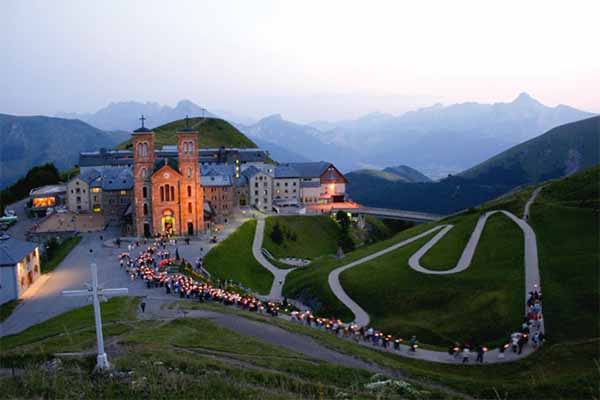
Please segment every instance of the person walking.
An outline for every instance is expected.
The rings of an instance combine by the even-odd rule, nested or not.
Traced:
[[[467,346],[466,345],[463,349],[462,356],[463,356],[462,361],[463,364],[468,363],[470,355],[470,348]]]
[[[141,304],[140,302],[140,308],[141,306],[142,313],[146,313],[145,312],[146,305],[145,300],[142,300]]]
[[[476,350],[477,353],[476,362],[483,363],[483,359],[485,351],[485,349],[483,346],[479,345]]]
[[[416,335],[413,335],[410,340],[409,343],[409,348],[411,352],[416,352],[417,344],[417,339]]]

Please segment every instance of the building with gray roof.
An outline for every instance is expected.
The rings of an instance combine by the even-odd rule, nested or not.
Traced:
[[[0,236],[0,304],[20,298],[25,291],[40,277],[40,265],[39,250],[36,244],[16,239],[4,234]]]

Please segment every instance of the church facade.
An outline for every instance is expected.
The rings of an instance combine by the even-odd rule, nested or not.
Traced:
[[[177,133],[177,153],[176,157],[157,158],[155,151],[154,132],[146,128],[142,127],[133,132],[132,136],[133,154],[133,225],[138,236],[149,236],[159,234],[170,234],[180,236],[194,236],[204,231],[204,196],[201,184],[201,167],[199,161],[198,142],[198,132],[186,128]]]

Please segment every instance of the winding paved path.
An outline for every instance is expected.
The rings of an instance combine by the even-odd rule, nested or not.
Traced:
[[[263,254],[262,251],[262,247],[265,225],[265,220],[261,217],[257,218],[257,224],[252,249],[253,254],[255,258],[261,265],[272,273],[274,277],[271,289],[268,298],[270,300],[279,301],[283,299],[282,292],[283,287],[287,275],[296,268],[282,269],[278,268],[269,262]]]
[[[344,271],[374,259],[413,242],[438,230],[440,231],[410,257],[408,263],[413,270],[426,274],[444,275],[462,272],[470,266],[485,225],[489,217],[497,213],[501,213],[515,222],[523,232],[524,242],[525,290],[525,314],[527,310],[526,302],[529,292],[533,291],[540,282],[539,266],[536,237],[533,230],[526,221],[505,210],[494,210],[481,215],[461,256],[456,266],[443,270],[430,270],[423,267],[420,263],[420,259],[453,228],[453,225],[440,225],[420,234],[334,270],[329,274],[328,281],[333,292],[338,299],[354,313],[354,322],[360,325],[367,326],[370,321],[368,313],[353,300],[348,295],[343,289],[340,283],[339,276]],[[443,363],[457,363],[456,359],[443,352],[419,349],[417,353],[409,354],[414,358]],[[527,345],[520,356],[507,351],[504,358],[498,358],[499,350],[495,349],[487,353],[486,359],[492,358],[491,362],[506,362],[525,357],[535,350]],[[524,209],[524,218],[528,217],[531,205],[543,187],[539,187],[533,192]],[[545,332],[544,323],[542,319],[540,331]]]
[[[363,326],[368,326],[370,319],[368,313],[362,309],[359,305],[350,298],[341,286],[339,279],[340,274],[344,271],[374,259],[420,239],[443,227],[444,226],[437,226],[411,238],[405,240],[387,248],[367,256],[348,264],[333,270],[328,277],[328,281],[329,285],[336,296],[343,303],[354,313],[356,323]]]

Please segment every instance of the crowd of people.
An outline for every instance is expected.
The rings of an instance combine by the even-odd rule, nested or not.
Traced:
[[[180,273],[169,273],[165,267],[170,265],[177,260],[171,256],[166,244],[176,245],[171,239],[160,237],[155,240],[135,257],[130,256],[131,252],[143,244],[135,242],[128,245],[128,253],[122,253],[119,257],[121,266],[130,276],[132,280],[137,279],[143,280],[148,288],[164,288],[166,294],[203,302],[212,301],[239,308],[243,310],[277,316],[281,307],[288,307],[287,300],[283,304],[272,302],[264,302],[254,296],[220,287],[216,287],[206,282],[199,281]],[[328,332],[336,336],[352,339],[357,342],[365,342],[378,347],[400,351],[405,339],[353,323],[343,323],[340,319],[317,317],[308,311],[291,311],[291,320]],[[525,345],[531,341],[533,347],[541,346],[545,339],[541,326],[542,322],[542,294],[536,284],[534,290],[530,292],[527,301],[527,313],[519,330],[510,335],[509,341],[499,348],[498,358],[504,358],[506,349],[511,348],[514,353],[521,354]],[[468,363],[472,355],[476,355],[475,362],[483,363],[485,354],[489,349],[483,345],[466,342],[462,344],[456,343],[448,348],[449,357],[457,362]],[[416,352],[419,346],[417,336],[413,336],[405,343],[408,352]],[[196,260],[196,268],[202,265],[202,257]]]
[[[132,280],[139,279],[143,280],[148,288],[164,288],[166,294],[177,296],[183,299],[190,299],[202,302],[212,301],[231,306],[235,306],[243,310],[278,316],[281,304],[273,302],[264,302],[253,296],[226,289],[222,287],[216,287],[206,282],[202,282],[180,273],[169,273],[166,267],[175,262],[176,258],[171,258],[165,242],[158,239],[135,257],[131,256],[130,253],[120,253],[119,258],[121,266],[130,276]],[[183,259],[179,263],[186,263]],[[136,248],[135,243],[131,250]]]

